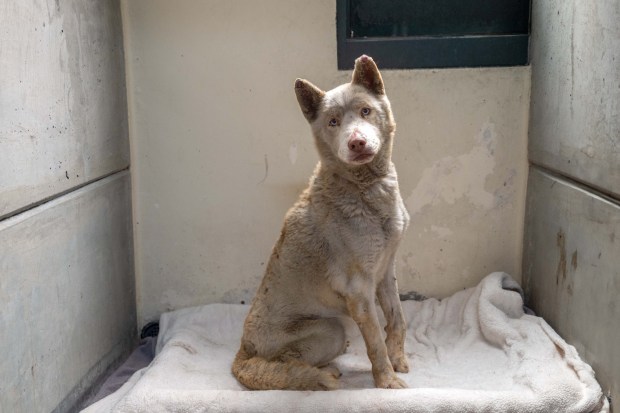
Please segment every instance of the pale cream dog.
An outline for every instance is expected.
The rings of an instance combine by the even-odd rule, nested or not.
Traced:
[[[371,57],[362,56],[356,60],[351,82],[325,92],[305,80],[296,79],[295,90],[301,109],[311,126],[320,158],[308,187],[286,215],[280,237],[273,249],[265,274],[245,322],[241,345],[231,369],[239,381],[250,389],[328,390],[338,388],[339,371],[327,363],[344,352],[347,344],[341,319],[349,315],[359,327],[365,342],[375,384],[379,388],[405,388],[405,384],[394,372],[408,372],[408,363],[404,352],[405,324],[398,295],[394,259],[396,250],[410,219],[399,192],[397,176],[391,157],[395,125],[380,73]],[[375,302],[377,297],[387,322],[384,342]]]

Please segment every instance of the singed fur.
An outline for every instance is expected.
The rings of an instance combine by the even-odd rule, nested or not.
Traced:
[[[240,347],[232,367],[233,373],[241,383],[251,389],[329,390],[338,388],[339,371],[327,364],[346,350],[346,341],[341,318],[351,317],[360,329],[366,345],[375,385],[381,388],[403,388],[407,386],[394,372],[407,372],[409,367],[404,352],[405,329],[394,269],[394,255],[409,219],[399,192],[397,177],[391,158],[395,124],[379,71],[371,58],[363,56],[356,60],[352,82],[325,92],[305,80],[297,79],[295,89],[300,106],[312,129],[320,159],[307,188],[286,215],[280,237],[274,247],[263,279],[246,318]],[[375,297],[379,302],[387,322],[385,341],[379,323]]]

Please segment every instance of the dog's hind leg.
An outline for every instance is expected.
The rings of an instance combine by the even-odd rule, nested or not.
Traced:
[[[237,377],[250,388],[312,390],[332,390],[338,388],[340,373],[335,367],[327,366],[329,362],[339,355],[343,353],[346,348],[344,328],[340,321],[335,318],[317,318],[313,316],[301,316],[292,319],[289,323],[285,325],[284,333],[291,339],[274,353],[266,357],[264,367],[256,369],[255,374],[265,375],[266,371],[270,377],[265,377],[270,383],[254,385],[248,380],[243,380],[239,373]]]
[[[408,361],[405,355],[404,348],[406,329],[405,321],[402,313],[394,267],[393,256],[385,275],[377,287],[377,297],[384,314],[387,324],[385,328],[386,334],[386,345],[390,361],[395,371],[405,373],[409,371]]]
[[[297,338],[288,343],[275,355],[274,359],[281,361],[285,361],[295,359],[309,364],[313,366],[320,367],[326,366],[329,362],[344,352],[346,348],[346,344],[344,328],[341,322],[335,318],[315,318],[301,317],[291,321],[285,328],[286,332],[293,335]]]
[[[275,390],[279,389],[302,390],[333,390],[339,387],[339,371],[325,366],[334,358],[343,353],[346,347],[344,328],[337,318],[322,318],[306,315],[291,318],[284,324],[282,329],[272,330],[268,335],[260,334],[260,340],[273,343],[277,338],[280,344],[266,351],[259,351],[252,339],[244,338],[232,367],[232,372],[242,384],[251,389]]]

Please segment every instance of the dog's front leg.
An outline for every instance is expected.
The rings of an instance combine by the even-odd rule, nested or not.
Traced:
[[[385,317],[387,323],[385,328],[386,334],[386,345],[389,358],[395,371],[405,373],[409,371],[408,361],[405,356],[404,347],[406,332],[406,326],[398,293],[398,289],[395,274],[394,255],[392,255],[386,274],[377,287],[377,296]]]
[[[394,370],[388,356],[386,345],[383,341],[375,304],[373,296],[367,297],[359,295],[346,297],[346,302],[349,313],[360,329],[367,348],[367,353],[372,365],[372,370],[375,386],[379,388],[390,388],[395,389],[407,387],[405,383],[395,375]]]

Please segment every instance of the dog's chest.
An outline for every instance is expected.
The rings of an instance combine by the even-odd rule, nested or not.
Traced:
[[[360,192],[348,194],[341,202],[343,219],[340,227],[340,231],[349,249],[362,257],[366,257],[374,261],[383,253],[395,247],[402,234],[407,226],[409,218],[398,191],[398,187],[390,181],[379,183]]]

